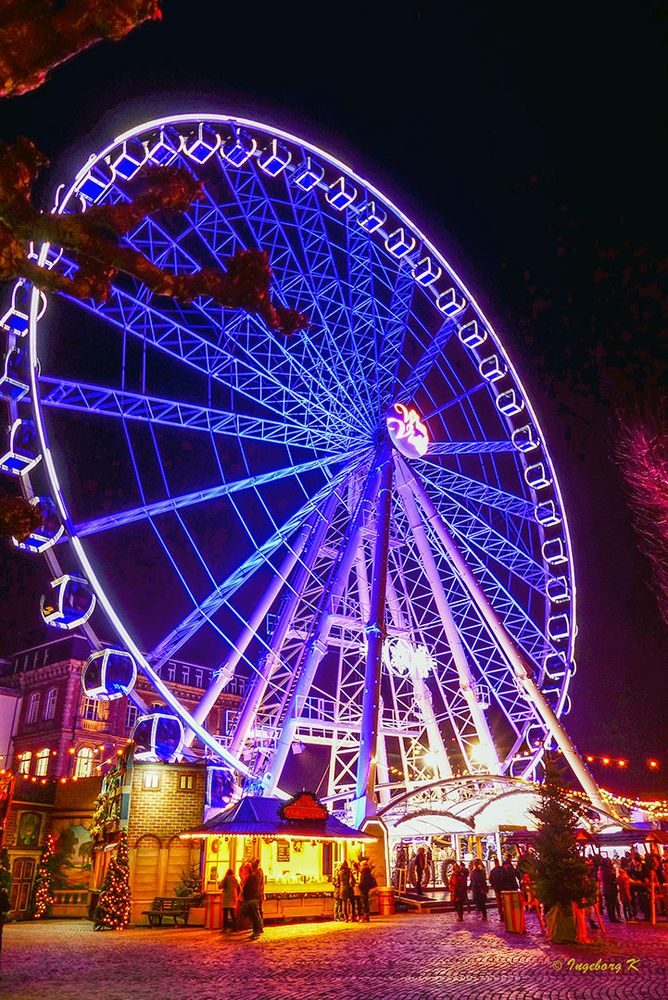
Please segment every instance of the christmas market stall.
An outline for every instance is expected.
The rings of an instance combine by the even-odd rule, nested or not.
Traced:
[[[270,797],[249,797],[241,799],[236,805],[212,817],[200,827],[183,833],[181,838],[204,839],[204,885],[207,895],[207,927],[219,927],[221,918],[219,883],[230,867],[237,876],[241,865],[258,858],[265,877],[263,914],[265,919],[333,916],[333,886],[330,877],[342,861],[355,862],[362,858],[366,846],[377,839],[348,826],[332,816],[312,793],[302,792],[286,803]]]

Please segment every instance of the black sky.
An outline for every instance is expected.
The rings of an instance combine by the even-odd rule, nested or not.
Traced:
[[[613,461],[615,382],[624,348],[607,353],[612,375],[591,365],[591,349],[603,327],[621,340],[633,325],[632,292],[616,301],[616,273],[607,284],[595,279],[598,252],[617,247],[620,259],[645,260],[652,275],[665,255],[666,73],[668,6],[659,2],[552,4],[447,2],[387,4],[213,4],[198,0],[165,0],[163,22],[145,27],[121,43],[98,46],[56,71],[44,88],[0,106],[0,137],[33,136],[53,162],[42,183],[44,207],[50,207],[55,186],[114,135],[155,115],[194,111],[237,113],[276,123],[327,148],[378,184],[439,246],[473,288],[524,379],[541,418],[562,484],[573,537],[579,596],[578,670],[572,688],[571,732],[582,751],[626,756],[638,762],[624,782],[618,774],[606,784],[646,789],[666,787],[668,740],[666,733],[668,635],[650,588],[649,564],[637,551],[619,473]],[[37,620],[37,596],[46,572],[15,557],[6,562],[2,650],[10,652]],[[645,368],[635,375],[635,390],[654,383],[667,355],[665,328],[654,317],[647,327]],[[662,774],[650,777],[643,761],[650,755],[662,761]]]

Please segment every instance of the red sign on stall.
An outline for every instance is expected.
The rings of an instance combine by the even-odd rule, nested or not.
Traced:
[[[279,810],[279,815],[282,819],[289,820],[305,820],[325,822],[329,815],[326,807],[321,804],[313,793],[307,792],[301,792],[296,795]]]

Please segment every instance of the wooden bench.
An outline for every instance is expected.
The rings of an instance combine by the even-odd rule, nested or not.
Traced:
[[[187,926],[191,902],[188,897],[156,897],[153,901],[152,908],[142,914],[148,917],[149,926],[164,926],[163,920],[167,919],[172,920],[175,927],[181,920],[183,926]]]

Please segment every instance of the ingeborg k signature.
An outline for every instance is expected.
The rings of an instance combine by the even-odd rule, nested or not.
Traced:
[[[556,971],[563,971],[574,972],[583,974],[587,973],[604,972],[616,974],[624,972],[640,972],[638,958],[631,957],[621,961],[610,961],[599,958],[594,961],[585,962],[574,958],[552,960],[552,968]]]

